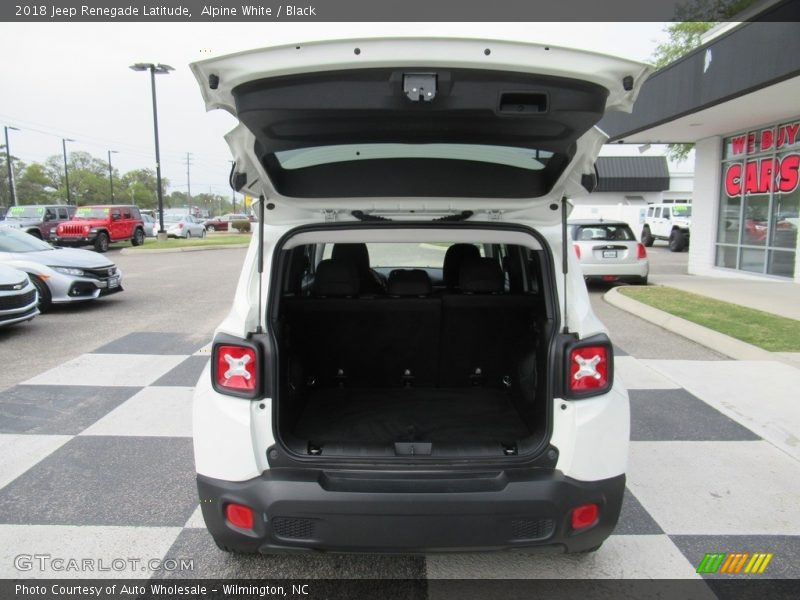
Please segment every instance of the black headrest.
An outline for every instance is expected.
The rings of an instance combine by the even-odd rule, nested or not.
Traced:
[[[359,272],[362,273],[369,270],[370,264],[368,249],[366,243],[338,243],[333,245],[331,258],[335,260],[340,260],[350,262],[355,265]]]
[[[445,284],[448,289],[452,289],[458,286],[459,282],[461,265],[466,258],[479,258],[480,254],[479,249],[473,244],[460,243],[451,245],[447,250],[444,258],[443,269],[443,279]]]
[[[489,293],[502,292],[504,289],[504,277],[502,269],[499,263],[493,258],[479,258],[466,259],[462,264],[460,272],[459,285],[460,289],[464,292],[473,293]]]
[[[356,296],[359,292],[359,278],[355,265],[349,262],[328,259],[321,261],[318,265],[312,289],[313,295],[320,297],[339,297]]]
[[[392,296],[427,296],[431,294],[432,290],[431,282],[427,272],[420,269],[396,269],[391,272],[388,281],[388,294]]]

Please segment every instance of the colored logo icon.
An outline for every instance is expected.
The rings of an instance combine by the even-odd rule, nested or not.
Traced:
[[[745,553],[706,553],[704,557],[698,566],[696,572],[702,574],[712,574],[716,573],[725,574],[763,574],[773,557],[773,553]]]

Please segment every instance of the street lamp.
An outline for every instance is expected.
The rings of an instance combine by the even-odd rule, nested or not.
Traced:
[[[155,74],[167,74],[174,69],[168,65],[148,63],[137,63],[129,67],[135,71],[149,71],[151,76],[151,83],[155,149],[157,180],[157,190],[159,217],[159,238],[162,238],[165,233],[164,227],[163,210],[163,201],[160,160],[158,128],[156,95]]]
[[[4,126],[5,143],[8,174],[10,199],[10,204],[17,205],[17,201],[15,191],[11,157],[9,145],[8,132],[10,130],[19,131],[18,128],[10,126]]]
[[[113,205],[114,201],[113,175],[111,159],[111,154],[113,153],[115,154],[120,152],[113,150],[108,150],[108,164],[109,176],[110,188],[111,202]]]
[[[74,139],[66,138],[62,138],[62,144],[63,156],[65,172],[65,182],[67,198],[67,204],[70,205],[72,204],[71,199],[69,183],[68,176],[67,151],[66,150],[66,142],[74,142]]]

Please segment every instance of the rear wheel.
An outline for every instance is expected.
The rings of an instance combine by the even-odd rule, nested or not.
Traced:
[[[654,238],[651,233],[649,227],[645,226],[642,231],[641,236],[641,241],[644,246],[648,247],[652,247],[654,242]]]
[[[145,235],[142,229],[137,228],[131,240],[132,246],[139,246],[143,244],[145,240]]]
[[[185,237],[187,240],[191,238],[191,232],[187,230],[186,232],[186,236]]]
[[[642,285],[647,285],[648,283],[648,276],[646,275],[642,277],[637,281],[637,284]]]
[[[679,230],[676,229],[671,232],[669,239],[669,247],[670,251],[675,252],[679,252],[683,251],[686,245],[684,234]]]
[[[104,253],[108,251],[109,247],[109,235],[105,232],[99,232],[95,240],[94,244],[94,248],[97,252]]]
[[[49,289],[45,283],[35,275],[30,275],[30,280],[37,289],[39,301],[37,305],[41,313],[46,312],[50,307],[52,303],[52,296]]]
[[[206,232],[204,228],[201,232],[200,236],[201,238],[205,238],[206,236]]]
[[[216,230],[214,226],[212,225],[210,225],[206,227],[206,230],[209,232],[215,232]]]

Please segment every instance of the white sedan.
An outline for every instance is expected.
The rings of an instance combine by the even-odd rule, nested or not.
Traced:
[[[206,234],[206,230],[203,224],[197,219],[190,215],[164,215],[164,226],[168,237],[189,239],[192,237],[204,238]]]

